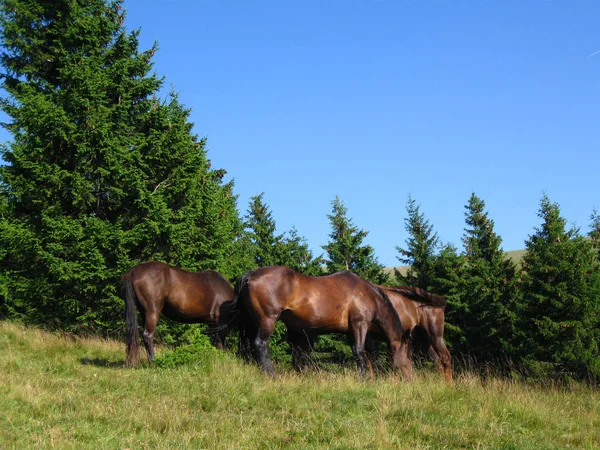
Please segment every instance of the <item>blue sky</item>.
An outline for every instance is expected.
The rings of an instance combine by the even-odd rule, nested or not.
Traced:
[[[507,250],[520,249],[541,220],[536,216],[543,192],[560,205],[563,216],[587,232],[593,207],[600,208],[599,167],[600,109],[600,3],[580,1],[335,1],[291,0],[246,2],[174,0],[125,0],[126,24],[129,29],[141,27],[141,48],[146,48],[158,40],[159,50],[154,57],[156,73],[166,76],[165,91],[172,85],[191,111],[196,133],[207,138],[210,159],[234,178],[240,211],[246,211],[250,197],[263,192],[281,233],[295,226],[317,255],[329,239],[331,200],[339,194],[356,226],[369,231],[366,242],[373,246],[381,264],[398,265],[396,246],[405,244],[406,199],[410,192],[443,240],[460,246],[464,227],[464,207],[472,191],[483,199]]]
[[[339,194],[356,226],[369,231],[366,242],[374,247],[379,260],[386,265],[398,265],[396,246],[405,244],[406,197],[411,193],[442,239],[460,246],[464,228],[464,207],[472,191],[483,199],[507,250],[523,248],[525,240],[541,222],[537,215],[540,197],[545,192],[560,205],[563,216],[587,232],[591,210],[600,206],[600,54],[589,56],[600,49],[600,3],[555,1],[280,1],[266,2],[125,0],[128,28],[141,27],[141,45],[148,48],[155,39],[161,49],[155,54],[156,72],[166,76],[166,89],[173,85],[192,112],[196,132],[208,139],[209,156],[215,166],[225,168],[235,180],[240,211],[246,211],[250,196],[263,192],[281,233],[295,225],[317,254],[328,240],[331,200]]]

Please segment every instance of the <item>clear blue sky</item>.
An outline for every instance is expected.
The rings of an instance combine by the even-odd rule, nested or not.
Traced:
[[[483,199],[506,251],[523,248],[525,240],[541,222],[537,214],[543,192],[560,205],[563,216],[587,232],[593,207],[600,207],[600,25],[600,3],[596,1],[324,1],[308,0],[260,1],[125,0],[126,24],[129,29],[141,27],[141,48],[148,48],[156,39],[160,47],[154,58],[156,73],[166,76],[166,91],[172,85],[192,112],[196,133],[208,139],[209,158],[235,180],[239,209],[245,213],[250,197],[263,192],[281,233],[295,226],[317,255],[328,240],[331,200],[339,194],[356,226],[369,231],[366,242],[374,247],[381,264],[398,266],[396,246],[405,244],[406,197],[411,193],[442,239],[460,247],[464,224],[464,207],[472,191]]]

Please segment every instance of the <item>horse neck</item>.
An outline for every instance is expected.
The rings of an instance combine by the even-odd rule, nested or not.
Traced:
[[[395,341],[400,341],[405,330],[403,328],[399,317],[392,304],[389,300],[383,300],[378,309],[377,320],[382,330],[390,342]]]
[[[417,304],[416,310],[417,312],[417,326],[419,326],[426,327],[428,320],[428,308],[422,306],[425,306],[421,304]]]

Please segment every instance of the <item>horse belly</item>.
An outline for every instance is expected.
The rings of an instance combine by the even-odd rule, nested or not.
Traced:
[[[176,296],[170,298],[166,301],[162,312],[169,318],[183,322],[207,322],[211,321],[211,314],[212,304],[208,304],[204,299],[196,298],[191,298],[188,296]]]
[[[281,315],[281,319],[286,325],[289,328],[296,331],[311,330],[316,333],[321,333],[346,331],[348,328],[348,316],[345,310],[340,307],[336,309],[326,306],[316,307],[313,305],[303,305],[302,307],[290,308],[283,311]]]

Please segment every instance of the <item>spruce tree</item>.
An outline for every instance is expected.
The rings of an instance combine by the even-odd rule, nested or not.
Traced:
[[[249,206],[246,217],[246,227],[249,231],[249,235],[253,245],[253,254],[256,266],[263,267],[281,265],[283,257],[283,234],[276,234],[276,224],[269,206],[263,201],[264,193],[251,197]]]
[[[439,245],[440,249],[437,254],[433,257],[433,275],[430,282],[429,290],[445,297],[447,301],[447,305],[445,311],[445,331],[444,338],[449,348],[452,349],[453,354],[462,353],[468,345],[465,338],[465,334],[462,328],[464,325],[464,318],[468,313],[468,304],[463,300],[461,288],[461,269],[464,264],[464,255],[459,255],[456,247],[449,243]]]
[[[158,259],[189,269],[216,269],[227,273],[236,238],[241,230],[231,183],[223,183],[224,171],[211,169],[203,141],[193,135],[188,111],[172,93],[165,101],[155,98],[163,80],[151,72],[156,46],[142,52],[138,48],[138,31],[126,32],[121,1],[96,0],[60,2],[37,0],[6,0],[0,5],[2,86],[6,94],[0,105],[10,119],[6,126],[14,140],[1,151],[7,164],[0,169],[1,182],[7,189],[8,212],[0,224],[1,265],[10,309],[38,322],[68,329],[110,332],[121,329],[123,306],[120,294],[122,274],[132,265],[143,260]]]
[[[291,268],[306,275],[313,276],[319,276],[323,275],[322,256],[314,257],[305,238],[299,235],[297,230],[294,226],[285,237],[283,241],[282,258],[281,265]]]
[[[383,271],[383,266],[378,261],[371,246],[362,244],[368,232],[357,228],[351,219],[347,217],[347,209],[337,195],[332,202],[332,214],[328,215],[332,229],[329,243],[322,247],[327,253],[326,265],[329,273],[333,273],[347,270],[353,272],[367,280],[377,284],[384,284],[389,278]]]
[[[526,243],[527,254],[523,258],[522,292],[523,302],[520,313],[523,320],[520,327],[523,333],[522,357],[525,364],[536,375],[550,375],[582,379],[600,377],[600,366],[598,317],[600,313],[600,271],[590,242],[581,236],[576,228],[566,229],[566,221],[560,214],[559,206],[544,195],[540,203],[539,217],[544,221]]]
[[[515,316],[514,303],[516,285],[514,265],[511,260],[506,258],[501,246],[502,239],[494,232],[494,221],[489,218],[483,201],[472,192],[465,213],[467,226],[463,237],[464,249],[464,261],[461,265],[459,286],[460,286],[459,300],[466,305],[459,323],[454,323],[462,329],[466,345],[464,350],[481,362],[506,358],[512,355],[512,343],[514,339]]]
[[[276,224],[270,208],[264,201],[264,192],[256,196],[252,197],[247,212],[245,225],[247,229],[247,235],[251,243],[249,251],[253,258],[255,266],[262,267],[279,265],[288,267],[307,275],[317,276],[322,274],[321,257],[314,258],[305,239],[300,236],[296,228],[292,228],[288,233],[276,234]]]
[[[407,203],[406,210],[408,215],[405,219],[405,228],[408,234],[406,241],[406,249],[399,246],[395,249],[402,255],[396,258],[405,265],[409,265],[406,275],[401,274],[397,269],[395,272],[396,277],[401,283],[419,287],[423,289],[430,289],[434,281],[435,275],[435,256],[439,241],[438,235],[434,230],[433,226],[420,211],[420,207],[410,194]]]
[[[588,235],[594,248],[596,249],[596,255],[600,261],[600,215],[597,209],[594,209],[590,217],[591,222],[590,226],[590,230]]]

